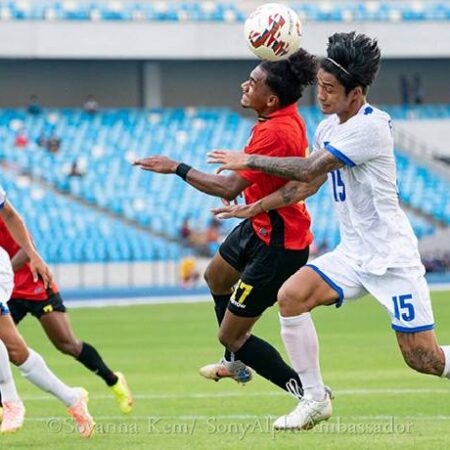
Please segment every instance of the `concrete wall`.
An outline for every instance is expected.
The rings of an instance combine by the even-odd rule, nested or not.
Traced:
[[[127,286],[132,287],[157,286],[180,286],[179,273],[179,261],[168,261],[166,262],[148,262],[114,263],[98,264],[94,263],[78,264],[56,264],[51,266],[52,271],[60,288],[64,289],[89,288],[106,288],[123,287]],[[206,267],[209,262],[209,258],[197,258],[197,269],[202,275]],[[198,286],[207,286],[201,275],[198,282]]]
[[[13,22],[1,22],[0,31],[0,57],[14,58],[111,59],[233,59],[248,59],[250,54],[245,42],[242,23],[144,22],[48,22]],[[392,58],[437,58],[450,57],[450,28],[447,21],[437,22],[354,22],[349,23],[335,22],[305,22],[303,28],[303,46],[315,54],[324,54],[328,36],[338,31],[342,32],[356,30],[378,38],[385,57]]]
[[[8,106],[15,107],[26,105],[31,94],[37,94],[45,105],[60,107],[74,107],[81,106],[87,95],[91,93],[96,95],[104,106],[139,106],[140,96],[140,63],[129,61],[73,61],[31,60],[0,60],[0,107]]]
[[[18,107],[26,105],[31,94],[37,94],[44,105],[59,107],[76,107],[82,104],[87,94],[92,93],[97,97],[103,107],[114,107],[163,106],[168,107],[197,105],[214,106],[226,106],[239,109],[240,85],[257,63],[253,60],[167,61],[142,62],[137,61],[43,60],[0,60],[0,107]],[[416,73],[421,74],[424,87],[426,102],[441,103],[450,103],[450,90],[448,86],[448,75],[450,71],[450,59],[432,59],[398,60],[384,59],[378,79],[370,91],[370,100],[377,103],[400,103],[399,78],[402,73],[412,75]],[[312,92],[306,91],[302,103],[312,104]]]

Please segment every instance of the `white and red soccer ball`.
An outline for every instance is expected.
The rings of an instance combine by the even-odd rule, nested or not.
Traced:
[[[269,3],[261,6],[251,13],[245,22],[244,28],[245,38],[251,51],[260,59],[274,61],[287,58],[294,53],[300,48],[302,29],[301,21],[295,11],[284,5],[276,3]]]

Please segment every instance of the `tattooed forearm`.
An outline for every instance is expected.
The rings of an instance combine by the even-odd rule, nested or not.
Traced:
[[[299,184],[291,185],[293,184],[287,184],[281,188],[280,192],[282,196],[283,202],[285,205],[289,205],[293,203],[298,192],[298,190],[300,186]]]
[[[264,157],[252,155],[249,159],[247,164],[248,168],[260,170],[268,174],[299,181],[308,181],[308,177],[304,167],[307,166],[305,158],[295,157]]]
[[[280,177],[303,182],[309,182],[313,180],[317,177],[339,168],[343,167],[343,163],[326,150],[322,150],[313,153],[309,158],[293,157],[267,157],[252,155],[248,160],[247,167]]]

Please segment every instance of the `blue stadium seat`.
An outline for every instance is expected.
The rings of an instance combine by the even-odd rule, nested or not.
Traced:
[[[0,109],[0,124],[2,132],[0,143],[0,155],[10,166],[32,174],[45,180],[59,191],[69,193],[88,203],[122,216],[169,238],[177,240],[183,219],[189,216],[195,229],[205,229],[211,220],[210,209],[220,205],[220,200],[202,194],[177,178],[144,172],[132,166],[131,161],[150,153],[161,153],[176,159],[181,159],[205,171],[214,170],[206,162],[206,152],[212,148],[244,148],[254,122],[227,109],[215,108],[140,109],[114,109],[101,111],[93,117],[78,109],[45,110],[40,116],[29,116],[24,110]],[[94,212],[50,191],[15,180],[9,171],[5,171],[2,181],[12,201],[21,208],[46,256],[52,261],[152,260],[182,253],[182,247],[161,238],[153,239],[144,233],[136,240],[136,229],[123,224],[103,214]],[[449,183],[405,155],[397,153],[400,198],[403,202],[446,223],[450,223],[450,208],[446,199],[450,188]],[[339,230],[335,220],[328,187],[324,185],[316,196],[306,201],[312,216],[317,245],[332,248],[339,242]],[[50,154],[35,143],[41,132],[48,136],[53,132],[62,137],[61,150],[55,154]],[[313,133],[322,116],[317,107],[301,107],[300,111],[308,125],[308,135],[311,142]],[[416,117],[450,117],[450,107],[446,105],[416,107]],[[68,168],[77,157],[86,161],[86,174],[82,177],[68,177]],[[13,146],[17,127],[24,127],[30,142],[27,148],[20,150]],[[431,232],[435,229],[426,222],[414,218],[413,225],[419,237]],[[405,118],[408,112],[402,107],[384,107],[394,118]],[[237,221],[224,221],[223,228],[224,234],[235,225]],[[96,245],[89,243],[94,238]],[[39,211],[46,211],[45,217]]]
[[[247,11],[235,2],[203,2],[198,0],[190,2],[182,1],[168,1],[156,2],[125,0],[115,0],[111,1],[99,0],[86,1],[80,0],[23,0],[19,2],[13,0],[0,2],[1,16],[10,20],[68,20],[91,21],[127,21],[131,20],[164,21],[244,21]],[[341,21],[346,22],[354,20],[363,21],[421,21],[425,20],[442,21],[450,20],[450,7],[445,0],[399,1],[393,2],[386,0],[367,2],[352,2],[348,0],[327,2],[303,2],[293,1],[287,3],[297,11],[301,18],[311,21]]]

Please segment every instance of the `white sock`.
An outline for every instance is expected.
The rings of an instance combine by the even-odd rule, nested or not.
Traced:
[[[15,384],[12,374],[7,350],[3,342],[0,339],[0,390],[3,402],[21,402],[20,398],[18,395]]]
[[[450,346],[441,346],[441,348],[444,353],[445,361],[445,365],[444,370],[442,374],[442,377],[446,377],[446,378],[450,379]]]
[[[67,406],[73,406],[79,399],[79,393],[77,389],[65,385],[47,366],[43,358],[36,352],[29,348],[29,356],[25,362],[18,367],[24,377],[36,386],[41,389],[52,394],[60,400]]]
[[[298,316],[290,317],[282,317],[280,314],[281,330],[281,335],[292,365],[295,371],[298,373],[303,386],[304,394],[304,398],[318,401],[323,400],[326,394],[320,370],[319,359],[319,347],[317,335],[310,313],[305,313]]]

